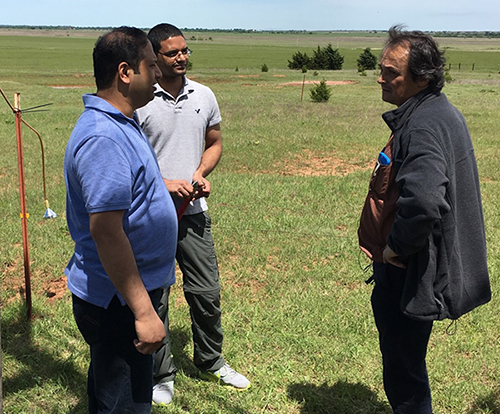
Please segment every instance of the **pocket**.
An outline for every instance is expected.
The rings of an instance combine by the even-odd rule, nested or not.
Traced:
[[[100,307],[91,304],[73,295],[73,312],[76,323],[85,341],[90,345],[100,340],[101,334],[101,330],[102,316],[104,309]]]
[[[206,232],[211,233],[211,229],[212,223],[211,217],[209,216],[207,212],[204,212],[205,221],[205,225],[204,227]]]
[[[383,197],[386,192],[388,185],[391,173],[392,165],[385,165],[377,164],[373,171],[370,181],[369,186],[370,190],[374,192],[379,198],[383,198]]]
[[[406,281],[406,269],[397,267],[392,265],[388,263],[378,263],[374,262],[373,265],[374,273],[374,277],[375,283],[384,289],[389,293],[396,296],[401,295],[404,285]]]

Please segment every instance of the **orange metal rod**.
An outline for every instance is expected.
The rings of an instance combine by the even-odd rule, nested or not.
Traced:
[[[28,239],[28,233],[27,220],[28,218],[26,202],[26,195],[24,169],[22,135],[21,123],[22,124],[20,105],[20,93],[15,93],[15,119],[17,144],[18,160],[19,182],[19,186],[21,210],[22,233],[23,243],[24,267],[27,310],[27,316],[30,320],[32,316],[31,282],[30,273],[29,246]]]

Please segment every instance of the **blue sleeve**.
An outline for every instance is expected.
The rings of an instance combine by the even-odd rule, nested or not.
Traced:
[[[127,210],[131,207],[132,199],[132,172],[128,158],[118,144],[108,137],[93,137],[88,140],[80,147],[75,155],[75,166],[82,189],[83,200],[88,213],[93,213],[118,210]]]

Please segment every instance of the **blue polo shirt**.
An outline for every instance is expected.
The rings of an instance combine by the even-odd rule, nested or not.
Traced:
[[[66,148],[64,168],[67,191],[67,220],[70,233],[75,243],[75,251],[65,270],[70,291],[80,298],[95,305],[106,308],[117,292],[102,266],[98,256],[96,246],[90,234],[89,223],[89,213],[124,210],[123,228],[132,246],[139,272],[147,291],[172,285],[175,281],[175,253],[177,241],[177,219],[174,205],[161,176],[153,149],[135,119],[128,118],[106,101],[92,94],[83,95],[85,108],[73,131]]]

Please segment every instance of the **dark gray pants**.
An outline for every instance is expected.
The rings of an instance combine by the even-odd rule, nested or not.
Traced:
[[[193,215],[184,215],[179,223],[179,231],[176,258],[183,275],[183,288],[185,297],[190,309],[194,347],[194,363],[201,371],[215,371],[222,367],[225,362],[221,355],[223,338],[221,318],[219,273],[211,229],[211,219],[206,212]],[[154,378],[155,382],[174,380],[177,370],[172,357],[169,330],[168,303],[169,289],[165,289],[162,296],[158,310],[159,316],[164,322],[167,335],[163,345],[155,354],[154,361],[155,369]]]

